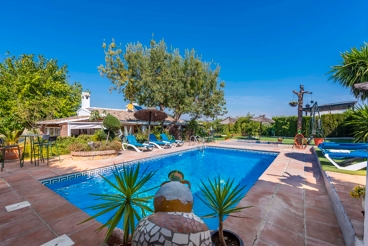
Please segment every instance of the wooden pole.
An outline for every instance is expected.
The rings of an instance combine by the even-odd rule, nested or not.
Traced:
[[[312,94],[312,92],[306,91],[304,91],[304,86],[302,85],[300,85],[300,90],[301,91],[297,92],[293,90],[292,92],[298,96],[298,114],[297,129],[298,133],[302,131],[302,122],[303,102],[303,98],[304,94]]]

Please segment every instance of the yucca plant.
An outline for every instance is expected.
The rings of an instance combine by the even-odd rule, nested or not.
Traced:
[[[98,197],[97,200],[103,200],[103,203],[88,207],[91,209],[98,210],[102,210],[95,215],[80,223],[83,223],[114,210],[117,211],[110,217],[108,221],[95,231],[99,231],[106,227],[108,227],[105,239],[105,243],[116,226],[122,219],[122,228],[124,231],[124,245],[128,245],[129,235],[133,235],[135,228],[135,222],[137,222],[147,215],[146,212],[154,212],[147,204],[154,196],[139,196],[158,187],[155,187],[141,191],[142,187],[150,180],[157,171],[147,173],[147,167],[141,175],[139,175],[140,168],[140,164],[136,165],[128,168],[123,165],[123,167],[120,171],[115,165],[114,167],[113,174],[116,181],[116,185],[105,177],[101,175],[105,182],[106,182],[118,192],[114,194],[90,194]]]
[[[199,187],[203,195],[204,199],[200,196],[196,196],[205,203],[214,212],[212,213],[201,217],[205,218],[213,218],[218,217],[219,225],[218,231],[219,233],[219,239],[222,245],[226,246],[226,244],[223,233],[223,221],[225,216],[242,218],[233,214],[239,212],[242,210],[251,206],[241,207],[235,207],[242,199],[245,195],[243,193],[245,186],[240,187],[240,184],[234,185],[234,179],[230,180],[230,177],[222,186],[220,175],[213,182],[208,178],[209,185],[207,185],[201,180],[202,186]]]
[[[351,126],[353,131],[354,137],[355,137],[354,142],[359,142],[364,141],[362,142],[367,142],[368,136],[368,106],[366,105],[359,105],[351,114],[352,118],[353,119],[344,124]]]

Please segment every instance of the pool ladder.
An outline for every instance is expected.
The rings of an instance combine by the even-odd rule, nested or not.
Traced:
[[[189,145],[193,145],[197,144],[200,145],[198,149],[199,149],[200,152],[204,153],[205,145],[205,139],[201,137],[192,135],[190,138]]]

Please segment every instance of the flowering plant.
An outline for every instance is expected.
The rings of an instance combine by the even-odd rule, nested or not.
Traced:
[[[352,198],[358,198],[356,199],[363,198],[364,200],[366,189],[366,187],[365,186],[357,185],[352,189],[354,190],[350,191],[350,196],[354,197]]]

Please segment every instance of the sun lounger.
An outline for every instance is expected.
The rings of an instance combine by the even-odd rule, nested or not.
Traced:
[[[150,134],[149,139],[149,143],[154,145],[158,148],[160,149],[167,148],[171,148],[172,146],[172,144],[167,142],[159,141],[157,139],[155,135],[154,134]]]
[[[368,159],[368,151],[351,151],[347,152],[346,150],[344,151],[334,151],[322,149],[322,152],[327,159],[337,168],[343,170],[347,170],[354,171],[362,169],[367,167],[367,160],[365,161],[354,164],[348,163],[357,158],[362,159]],[[332,159],[347,159],[347,162],[343,163],[337,163]],[[346,163],[350,164],[347,166],[340,166],[343,164],[348,164]]]
[[[165,142],[173,144],[177,146],[178,147],[183,145],[185,143],[181,140],[170,140],[166,134],[160,134],[160,135],[162,142]]]
[[[129,135],[125,138],[127,139],[127,143],[122,143],[124,151],[126,149],[125,146],[125,145],[133,148],[134,149],[138,152],[142,152],[143,151],[138,148],[142,148],[150,151],[153,150],[154,146],[155,145],[149,144],[145,144],[147,143],[142,144],[138,142],[137,141],[134,135]]]
[[[340,143],[328,142],[324,142],[320,144],[317,146],[321,149],[334,149],[355,150],[362,149],[360,150],[368,149],[368,144],[362,143]]]

